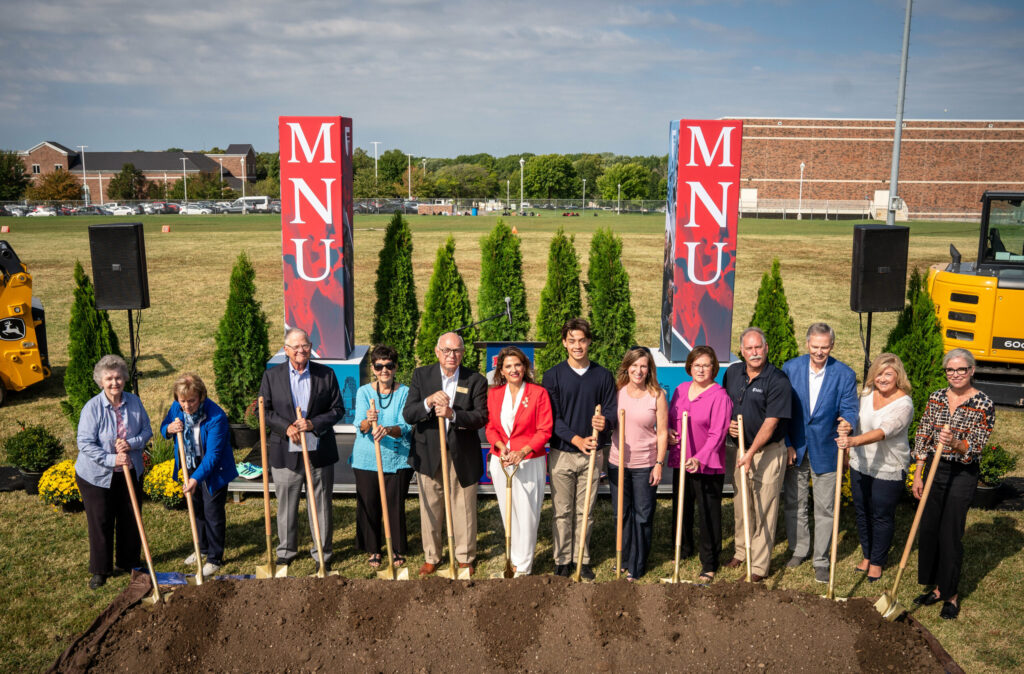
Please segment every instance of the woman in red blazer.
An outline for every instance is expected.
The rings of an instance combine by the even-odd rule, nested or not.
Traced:
[[[505,497],[507,474],[516,469],[512,482],[511,560],[516,576],[531,574],[546,477],[546,444],[552,433],[553,423],[552,410],[547,390],[533,382],[530,361],[518,347],[510,346],[502,349],[497,356],[493,385],[488,394],[488,422],[485,433],[491,446],[488,467],[497,495],[503,524],[507,521]]]

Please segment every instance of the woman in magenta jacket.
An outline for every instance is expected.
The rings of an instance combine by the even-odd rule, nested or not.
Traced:
[[[680,474],[686,473],[686,489],[683,517],[682,556],[690,557],[694,550],[693,522],[695,500],[700,504],[700,550],[701,572],[698,581],[706,584],[712,582],[719,567],[722,538],[721,531],[721,503],[725,472],[725,445],[733,404],[725,389],[714,381],[720,368],[717,356],[711,347],[702,345],[694,348],[688,356],[685,368],[693,381],[681,383],[674,393],[670,407],[670,443],[669,466],[678,469],[681,463],[679,440],[679,431],[683,412],[688,412],[688,427],[686,445],[686,456],[682,460],[683,470],[676,470],[673,479],[673,535],[674,539]]]
[[[510,472],[517,467],[512,483],[511,561],[517,577],[531,573],[535,550],[546,476],[546,444],[551,435],[553,424],[552,410],[547,390],[533,382],[530,361],[518,347],[510,346],[502,349],[497,356],[493,385],[488,394],[488,421],[485,432],[491,449],[488,459],[488,468],[497,496],[503,524],[508,520],[505,510],[506,470]]]

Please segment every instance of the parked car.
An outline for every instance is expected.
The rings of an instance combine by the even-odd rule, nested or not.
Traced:
[[[52,217],[57,215],[56,210],[51,207],[37,207],[36,209],[26,214],[29,217]]]
[[[102,216],[111,214],[107,209],[94,205],[88,206],[81,206],[74,209],[72,213],[74,215],[97,215]]]
[[[12,204],[7,204],[4,208],[9,215],[16,217],[23,217],[27,212],[24,207]]]
[[[270,204],[270,211],[274,213],[281,213],[281,204],[280,200],[273,200]]]
[[[182,206],[178,212],[181,215],[205,215],[212,214],[212,209],[196,204],[187,204],[189,205]]]
[[[115,205],[112,207],[107,207],[111,214],[116,216],[135,215],[136,213],[135,208],[131,206],[125,205]]]
[[[270,199],[265,196],[259,196],[257,197],[245,197],[237,199],[229,205],[225,212],[228,213],[243,213],[266,212],[270,212]]]

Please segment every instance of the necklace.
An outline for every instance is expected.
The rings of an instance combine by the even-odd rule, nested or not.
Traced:
[[[395,388],[393,385],[389,392],[382,397],[380,390],[380,382],[376,382],[376,389],[378,401],[378,406],[380,410],[385,410],[390,406]]]

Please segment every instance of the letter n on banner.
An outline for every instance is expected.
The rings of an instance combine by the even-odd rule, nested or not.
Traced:
[[[354,346],[352,215],[352,119],[343,117],[283,117],[279,119],[279,143],[285,328],[298,327],[309,332],[314,357],[325,359],[347,359]]]
[[[738,120],[683,120],[670,123],[670,137],[663,290],[661,350],[670,362],[684,361],[692,348],[699,345],[711,345],[720,360],[727,362],[730,352],[735,276],[735,265],[741,160],[742,122]]]

